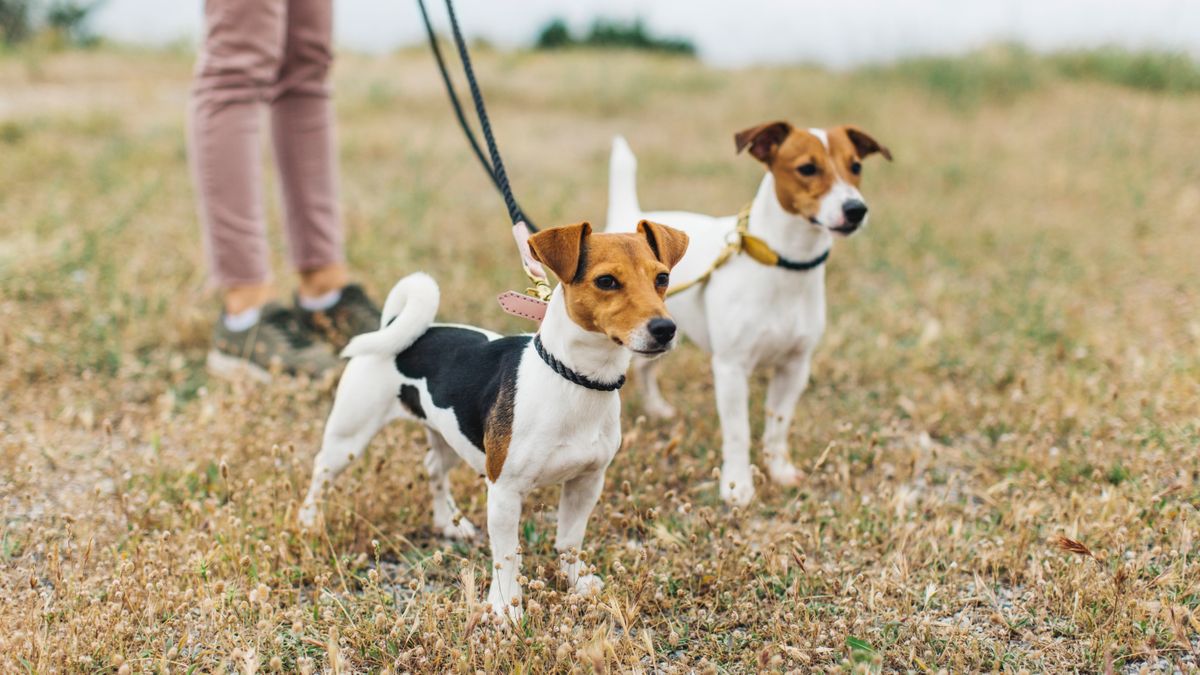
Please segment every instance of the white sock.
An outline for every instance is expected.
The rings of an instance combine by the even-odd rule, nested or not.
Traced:
[[[332,307],[340,300],[342,291],[338,289],[314,298],[309,298],[302,295],[298,295],[298,303],[301,308],[309,312],[323,311]]]
[[[255,307],[235,314],[225,314],[222,319],[226,328],[232,332],[244,332],[258,323],[261,315],[261,308]]]

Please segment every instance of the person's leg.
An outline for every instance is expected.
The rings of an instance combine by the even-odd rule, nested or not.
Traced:
[[[273,143],[282,191],[285,221],[291,257],[300,279],[297,301],[299,317],[306,328],[323,336],[334,346],[341,349],[353,336],[379,328],[379,310],[359,285],[349,283],[343,248],[343,231],[338,202],[337,156],[328,76],[332,62],[332,0],[287,0],[286,37],[284,55],[271,96],[271,119]]]
[[[336,146],[334,140],[334,121],[328,78],[332,60],[332,0],[288,0],[284,52],[271,100],[271,119],[274,150],[280,176],[287,233],[292,261],[300,275],[299,295],[302,303],[330,296],[347,285],[348,277],[344,263],[343,232],[338,203]]]
[[[225,294],[225,313],[236,315],[261,306],[271,298],[268,255],[261,190],[262,178],[259,139],[259,118],[262,106],[278,73],[284,50],[285,0],[205,0],[205,36],[196,69],[189,109],[189,152],[212,277]]]
[[[272,301],[262,190],[259,118],[278,75],[284,51],[286,0],[205,0],[205,38],[196,71],[189,112],[189,152],[212,276],[223,292],[224,312],[216,324],[207,363],[210,372],[221,377],[267,379],[275,366],[286,372],[318,377],[340,365],[326,346],[312,342],[292,312]]]

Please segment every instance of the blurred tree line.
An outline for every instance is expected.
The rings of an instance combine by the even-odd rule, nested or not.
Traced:
[[[574,36],[563,19],[554,19],[543,27],[535,44],[536,49],[547,50],[581,46],[599,48],[618,48],[654,51],[693,56],[696,50],[694,44],[686,39],[657,37],[649,33],[640,19],[631,24],[627,24],[598,18],[585,35]]]
[[[6,46],[16,45],[43,34],[49,36],[53,42],[74,45],[92,45],[98,40],[90,27],[90,19],[104,0],[0,0],[0,43]]]

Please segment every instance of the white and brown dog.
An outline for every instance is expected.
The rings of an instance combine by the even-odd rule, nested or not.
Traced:
[[[863,159],[876,152],[891,160],[890,151],[856,126],[843,126],[827,129],[798,129],[785,122],[772,122],[735,134],[736,151],[747,150],[768,169],[749,208],[746,233],[771,249],[766,255],[735,254],[714,271],[712,266],[732,241],[739,241],[739,217],[714,217],[684,212],[642,213],[636,191],[636,159],[624,139],[616,138],[611,156],[608,231],[619,231],[641,217],[671,224],[689,234],[691,246],[671,277],[673,285],[688,284],[711,272],[707,280],[669,297],[667,305],[683,333],[710,354],[723,440],[723,459],[719,494],[729,503],[747,505],[754,493],[750,464],[749,377],[757,366],[770,369],[763,446],[768,473],[778,484],[794,484],[800,475],[789,459],[788,434],[795,407],[809,379],[811,358],[826,325],[824,264],[836,235],[847,236],[866,224],[868,210],[859,189]],[[635,359],[634,369],[646,409],[652,415],[667,417],[675,414],[658,389],[655,363]]]
[[[378,331],[355,337],[342,353],[350,358],[340,382],[299,520],[306,527],[315,522],[322,493],[389,420],[416,420],[426,425],[430,448],[423,462],[429,474],[434,528],[447,537],[472,537],[476,528],[460,515],[449,490],[448,473],[460,458],[487,480],[487,523],[494,568],[488,600],[495,612],[517,619],[521,616],[518,543],[522,498],[537,487],[562,484],[555,548],[564,554],[561,567],[573,589],[592,593],[602,585],[594,575],[580,575],[580,563],[567,552],[582,545],[586,523],[603,487],[605,472],[621,443],[619,390],[633,354],[652,356],[667,352],[675,342],[676,329],[663,302],[671,268],[685,255],[687,235],[665,226],[643,221],[634,233],[593,235],[587,223],[546,230],[529,240],[532,254],[560,279],[537,334],[505,337],[475,327],[432,324],[439,301],[439,289],[429,276],[416,273],[401,280],[388,295]]]

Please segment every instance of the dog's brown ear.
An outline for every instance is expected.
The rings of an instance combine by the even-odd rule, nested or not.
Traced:
[[[775,151],[792,131],[792,126],[783,120],[759,125],[739,132],[735,134],[736,152],[740,152],[749,146],[749,153],[760,161],[769,164],[774,155]]]
[[[586,222],[543,230],[531,236],[529,240],[530,250],[535,259],[550,268],[562,283],[572,283],[581,280],[586,267],[586,240],[591,234],[591,224]]]
[[[661,224],[642,219],[638,224],[637,231],[646,238],[657,259],[672,269],[682,258],[686,252],[689,240],[688,235],[680,230]]]
[[[861,158],[865,158],[871,154],[875,153],[879,153],[885,158],[890,161],[893,159],[889,149],[878,142],[869,134],[858,127],[851,125],[845,125],[842,128],[853,145]]]

